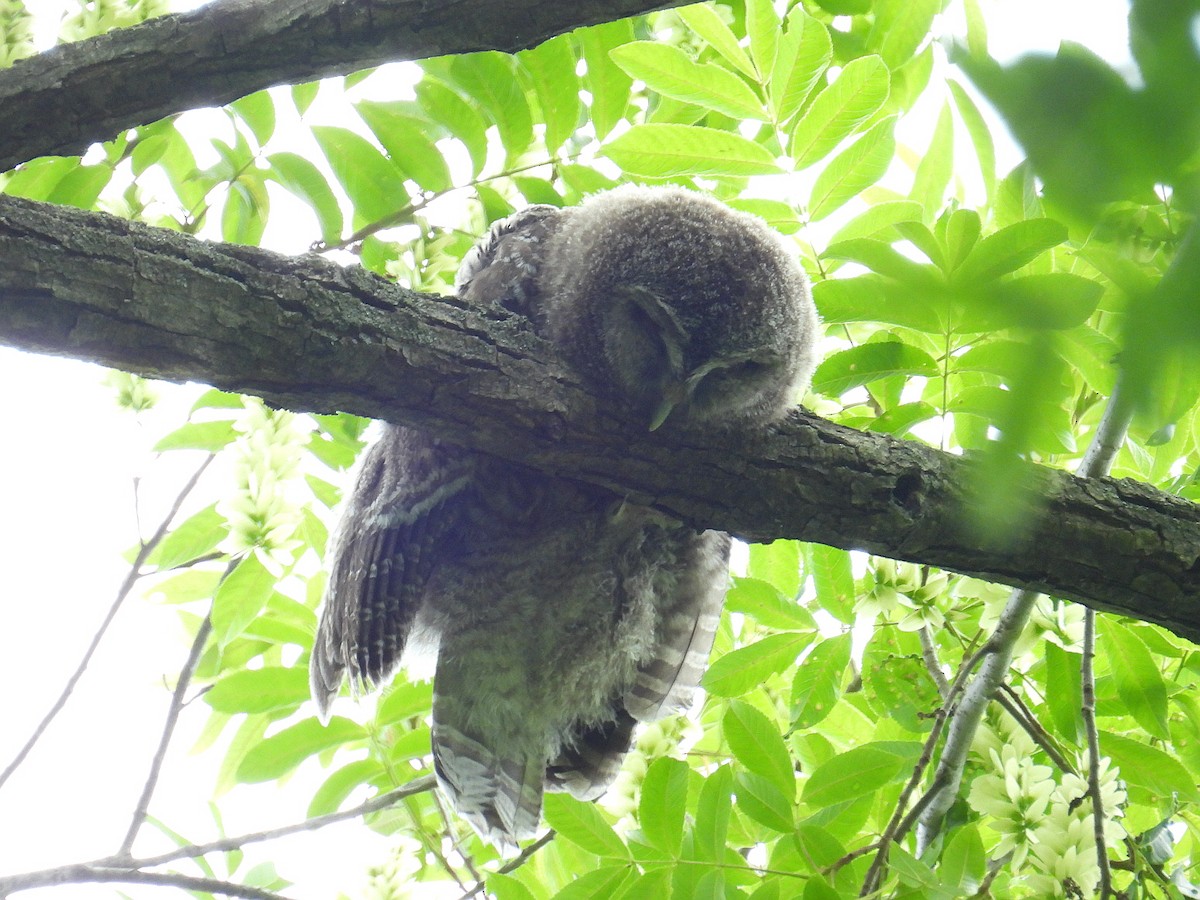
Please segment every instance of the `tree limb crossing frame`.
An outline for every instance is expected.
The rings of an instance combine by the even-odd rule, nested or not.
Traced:
[[[455,441],[648,502],[699,527],[716,527],[750,539],[797,538],[918,562],[1048,593],[1159,624],[1200,641],[1200,507],[1131,480],[1079,479],[1061,471],[1029,466],[1026,529],[1005,546],[989,545],[972,527],[973,461],[879,434],[861,433],[800,412],[772,429],[699,443],[683,432],[644,434],[585,392],[546,345],[506,318],[409,292],[355,268],[345,269],[316,257],[288,258],[267,251],[205,242],[95,213],[0,197],[0,343],[32,351],[75,357],[171,380],[199,380],[297,410],[343,410],[415,425]],[[272,0],[218,0],[193,13],[168,16],[50,51],[0,72],[0,106],[5,112],[5,132],[0,138],[0,171],[43,154],[82,152],[89,144],[183,108],[224,103],[274,84],[347,73],[384,62],[485,49],[516,50],[578,27],[679,4],[638,0],[586,0],[565,4],[536,0]]]
[[[1056,595],[1159,624],[1195,641],[1200,633],[1200,507],[1131,479],[1081,479],[1061,471],[1029,465],[1025,529],[1006,545],[990,545],[971,524],[975,462],[910,441],[849,429],[799,411],[771,428],[699,440],[682,431],[644,432],[624,421],[619,411],[588,394],[547,345],[501,311],[476,311],[454,300],[412,293],[360,269],[342,267],[316,256],[293,258],[254,248],[206,242],[106,215],[0,197],[0,342],[32,351],[84,359],[166,380],[200,380],[230,391],[250,393],[290,409],[351,412],[426,428],[441,437],[547,471],[606,487],[701,527],[718,528],[752,540],[793,538],[877,553]]]

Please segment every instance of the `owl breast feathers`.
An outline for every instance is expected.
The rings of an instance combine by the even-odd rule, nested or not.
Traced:
[[[686,706],[707,661],[725,593],[730,539],[719,532],[697,530],[597,488],[563,480],[399,426],[386,426],[382,438],[368,450],[333,541],[328,587],[311,661],[311,686],[320,714],[326,717],[346,675],[354,686],[372,686],[388,679],[413,636],[437,647],[432,720],[434,764],[439,783],[455,807],[485,838],[505,847],[536,833],[544,788],[594,800],[609,786],[629,748],[634,725]],[[736,427],[771,421],[797,400],[813,370],[817,321],[804,276],[793,255],[761,221],[682,189],[626,187],[595,196],[578,208],[532,207],[497,224],[461,265],[456,292],[470,304],[506,306],[555,344],[592,391],[621,405],[648,427]]]

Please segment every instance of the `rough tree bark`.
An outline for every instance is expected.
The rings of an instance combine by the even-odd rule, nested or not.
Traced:
[[[424,427],[448,439],[627,494],[699,526],[714,527],[757,540],[787,537],[870,551],[1046,592],[1158,623],[1194,640],[1200,637],[1200,507],[1131,480],[1077,479],[1064,472],[1030,466],[1027,527],[1012,544],[990,547],[971,526],[972,462],[916,443],[858,432],[800,413],[770,430],[700,441],[683,432],[646,433],[622,421],[619,411],[588,395],[544,343],[499,311],[489,314],[410,292],[365,272],[311,256],[294,259],[258,249],[211,243],[103,215],[3,197],[0,201],[0,342],[36,351],[90,360],[159,378],[202,380],[227,390],[251,393],[288,408],[323,411],[340,409]]]
[[[109,140],[124,129],[143,125],[183,109],[222,105],[266,87],[350,73],[388,62],[489,49],[514,51],[532,46],[562,32],[678,4],[652,0],[430,0],[220,0],[189,14],[169,15],[77,43],[59,46],[0,72],[0,106],[5,134],[0,139],[0,172],[38,156],[80,154],[93,142]]]

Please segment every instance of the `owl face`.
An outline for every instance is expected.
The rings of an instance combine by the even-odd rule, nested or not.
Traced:
[[[795,402],[811,374],[817,323],[804,275],[792,255],[760,219],[736,212],[701,195],[679,189],[630,187],[603,194],[574,211],[548,250],[548,326],[554,339],[600,391],[613,395],[651,429],[664,424],[732,424],[770,420]]]

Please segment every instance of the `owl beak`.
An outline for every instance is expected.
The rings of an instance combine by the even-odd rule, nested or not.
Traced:
[[[687,392],[685,385],[681,383],[671,383],[665,390],[662,398],[650,422],[649,429],[652,433],[661,427],[677,406],[681,405],[686,400]]]

